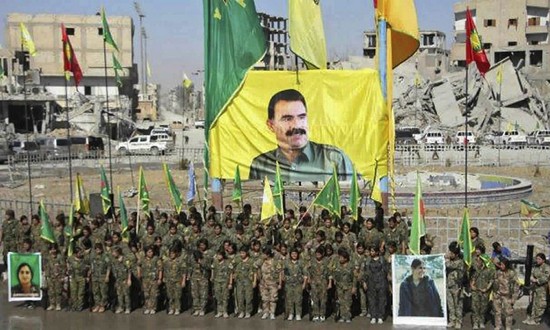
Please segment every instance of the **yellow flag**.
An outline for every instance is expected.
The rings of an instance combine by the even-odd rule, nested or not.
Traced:
[[[503,78],[502,65],[503,64],[499,65],[496,76],[496,80],[499,85],[502,85]]]
[[[388,48],[388,54],[392,54],[392,67],[395,68],[414,54],[419,46],[419,32],[418,23],[415,5],[413,0],[383,0],[378,3],[377,15],[381,16],[387,20],[389,29],[391,33],[392,52]]]
[[[147,70],[147,74],[148,78],[151,78],[152,74],[151,68],[149,63],[148,60],[146,64]]]
[[[80,173],[77,173],[76,178],[76,183],[75,181],[76,186],[74,200],[74,210],[81,213],[86,214],[90,214],[90,206],[88,197],[83,185],[82,177],[81,177]]]
[[[290,48],[296,55],[303,59],[309,69],[326,69],[327,56],[326,53],[326,44],[323,25],[322,15],[320,5],[320,1],[304,0],[289,0]]]
[[[380,186],[380,177],[378,173],[378,161],[375,166],[374,173],[374,177],[371,183],[371,196],[370,198],[374,201],[379,202],[377,203],[382,203],[382,194]]]
[[[422,80],[422,79],[418,71],[416,71],[415,78],[415,85],[416,87],[420,87]]]
[[[189,88],[192,84],[192,82],[188,77],[184,71],[183,76],[183,85],[185,88]]]
[[[26,48],[31,56],[35,56],[37,52],[36,51],[35,45],[30,34],[23,22],[20,23],[21,39],[21,44],[22,44],[24,48]]]
[[[264,188],[262,201],[261,216],[261,221],[269,222],[269,221],[273,216],[277,215],[277,209],[275,205],[273,196],[269,182],[266,176],[264,179]]]

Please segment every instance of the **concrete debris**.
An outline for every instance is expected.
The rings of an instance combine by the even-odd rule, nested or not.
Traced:
[[[421,129],[428,127],[446,132],[449,136],[464,128],[464,116],[466,97],[468,92],[469,118],[468,123],[469,129],[480,136],[496,131],[515,129],[526,134],[536,129],[544,129],[549,127],[549,116],[546,105],[550,100],[548,82],[532,72],[526,73],[515,67],[508,58],[494,65],[483,78],[473,66],[469,69],[468,82],[468,91],[466,91],[464,71],[449,72],[432,81],[421,79],[419,85],[416,78],[416,69],[414,63],[405,63],[394,71],[394,100],[393,105],[396,121],[396,127],[415,126]],[[540,79],[530,79],[535,76]]]

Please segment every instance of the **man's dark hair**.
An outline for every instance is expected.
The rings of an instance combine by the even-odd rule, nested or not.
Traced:
[[[294,89],[288,89],[286,90],[280,91],[273,95],[269,102],[268,109],[268,119],[274,119],[275,105],[280,101],[298,101],[302,102],[305,108],[307,109],[306,101],[303,95],[298,91]]]
[[[424,263],[419,259],[414,259],[411,264],[411,268],[414,269],[416,269]]]

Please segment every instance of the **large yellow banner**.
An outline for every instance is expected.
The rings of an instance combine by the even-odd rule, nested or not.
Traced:
[[[266,175],[273,181],[278,163],[283,180],[288,182],[303,181],[327,181],[335,169],[340,180],[350,180],[353,166],[364,179],[372,180],[376,172],[378,178],[387,175],[388,120],[377,72],[373,70],[348,71],[315,70],[295,72],[291,71],[250,71],[241,89],[217,119],[212,127],[209,140],[210,156],[210,176],[231,179],[239,165],[242,179],[262,180]]]

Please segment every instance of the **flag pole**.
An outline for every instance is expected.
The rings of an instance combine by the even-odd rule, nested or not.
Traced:
[[[465,188],[464,195],[464,204],[466,209],[468,206],[468,117],[469,113],[468,100],[468,86],[469,82],[468,75],[468,63],[466,66],[466,77],[465,92],[466,96],[465,107],[465,138],[464,143],[465,155],[464,176],[465,174],[464,181]]]
[[[103,44],[104,66],[104,76],[106,97],[106,101],[105,105],[107,117],[107,126],[108,146],[109,168],[109,173],[111,186],[114,186],[114,183],[112,173],[111,140],[110,117],[109,104],[108,87],[107,66],[106,43],[105,36],[103,36]],[[114,210],[114,194],[111,194],[111,204]],[[105,33],[105,31],[102,32]]]
[[[65,98],[66,100],[66,110],[67,132],[68,150],[69,172],[69,181],[70,193],[69,204],[72,200],[73,196],[73,190],[72,167],[72,160],[71,145],[70,128],[69,107],[68,90],[68,86],[67,79],[64,79]]]
[[[29,140],[28,109],[28,105],[26,87],[26,79],[24,67],[24,63],[21,63],[23,82],[24,106],[26,134],[26,143],[28,146]],[[26,157],[27,155],[27,169],[28,179],[29,197],[30,215],[34,214],[33,213],[33,206],[32,183],[31,170],[30,159],[30,155],[27,151]],[[23,36],[21,33],[21,51],[24,55]]]

